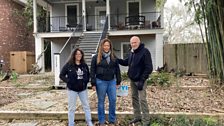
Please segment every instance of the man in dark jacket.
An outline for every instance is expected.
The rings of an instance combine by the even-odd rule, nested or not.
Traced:
[[[152,64],[151,55],[148,49],[144,47],[144,44],[140,42],[140,38],[136,36],[134,36],[130,39],[131,49],[131,50],[127,59],[126,58],[125,60],[119,59],[119,64],[125,66],[129,66],[128,71],[128,77],[129,77],[131,81],[132,101],[134,112],[134,119],[129,122],[129,124],[130,124],[142,121],[143,125],[144,126],[148,126],[149,124],[149,110],[146,98],[146,86],[147,88],[146,80],[152,72],[153,68]],[[142,111],[142,115],[141,113]]]

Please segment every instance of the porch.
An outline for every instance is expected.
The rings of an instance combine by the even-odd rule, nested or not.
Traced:
[[[108,30],[111,31],[130,30],[134,30],[139,29],[137,30],[145,29],[150,30],[152,29],[163,28],[163,13],[155,8],[155,4],[156,4],[154,0],[121,0],[123,1],[117,0],[82,0],[66,1],[62,0],[58,1],[59,0],[45,0],[48,8],[49,14],[47,21],[42,24],[38,24],[37,31],[38,32],[69,32],[74,31],[78,24],[79,26],[79,30],[86,31],[97,31],[102,30],[105,22],[105,18],[108,17]],[[41,21],[37,18],[36,22],[40,23]],[[34,26],[37,26],[34,22]],[[38,27],[41,26],[41,29]]]
[[[161,23],[161,18],[160,20],[161,13],[159,12],[146,12],[139,14],[139,16],[127,16],[127,14],[110,14],[109,19],[110,19],[110,23],[109,30],[112,31],[131,30],[141,30],[160,29],[162,28]],[[47,30],[37,30],[40,32],[72,32],[78,25],[78,30],[95,31],[97,31],[102,30],[102,26],[104,25],[106,15],[102,16],[103,15],[86,15],[86,25],[85,23],[86,28],[83,28],[84,26],[82,21],[83,17],[75,17],[61,16],[49,17],[51,24],[46,24],[46,26],[51,26],[48,28],[42,28]],[[71,21],[65,23],[67,19],[71,20],[75,20],[73,19],[76,18],[76,20],[80,20],[80,23]],[[44,23],[42,26],[45,25]]]

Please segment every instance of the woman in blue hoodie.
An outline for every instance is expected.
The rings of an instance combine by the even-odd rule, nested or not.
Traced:
[[[87,84],[89,81],[89,69],[84,59],[84,54],[82,50],[78,48],[73,51],[68,59],[67,63],[64,65],[61,71],[60,76],[61,80],[62,80],[67,83],[68,93],[68,126],[74,126],[75,122],[74,124],[76,105],[76,101],[77,97],[79,97],[82,104],[83,109],[85,113],[86,122],[88,126],[93,126],[92,122],[90,106],[89,105],[87,90]]]

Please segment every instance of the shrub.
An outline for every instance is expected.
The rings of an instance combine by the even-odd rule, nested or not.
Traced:
[[[129,79],[127,73],[128,72],[121,72],[121,75],[122,81],[127,81]]]
[[[147,84],[150,85],[155,85],[166,86],[170,86],[171,82],[171,75],[170,74],[165,72],[161,72],[161,73],[156,72],[151,74],[149,79],[147,80]]]

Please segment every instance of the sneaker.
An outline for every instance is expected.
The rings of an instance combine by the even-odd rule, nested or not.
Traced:
[[[93,124],[94,123],[91,122],[87,123],[87,126],[93,126]]]
[[[133,124],[134,122],[134,124],[138,122],[141,122],[141,119],[135,118],[129,122],[129,124]]]
[[[99,126],[105,126],[105,124],[99,124]]]
[[[108,126],[115,126],[115,123],[111,122],[110,122]]]

